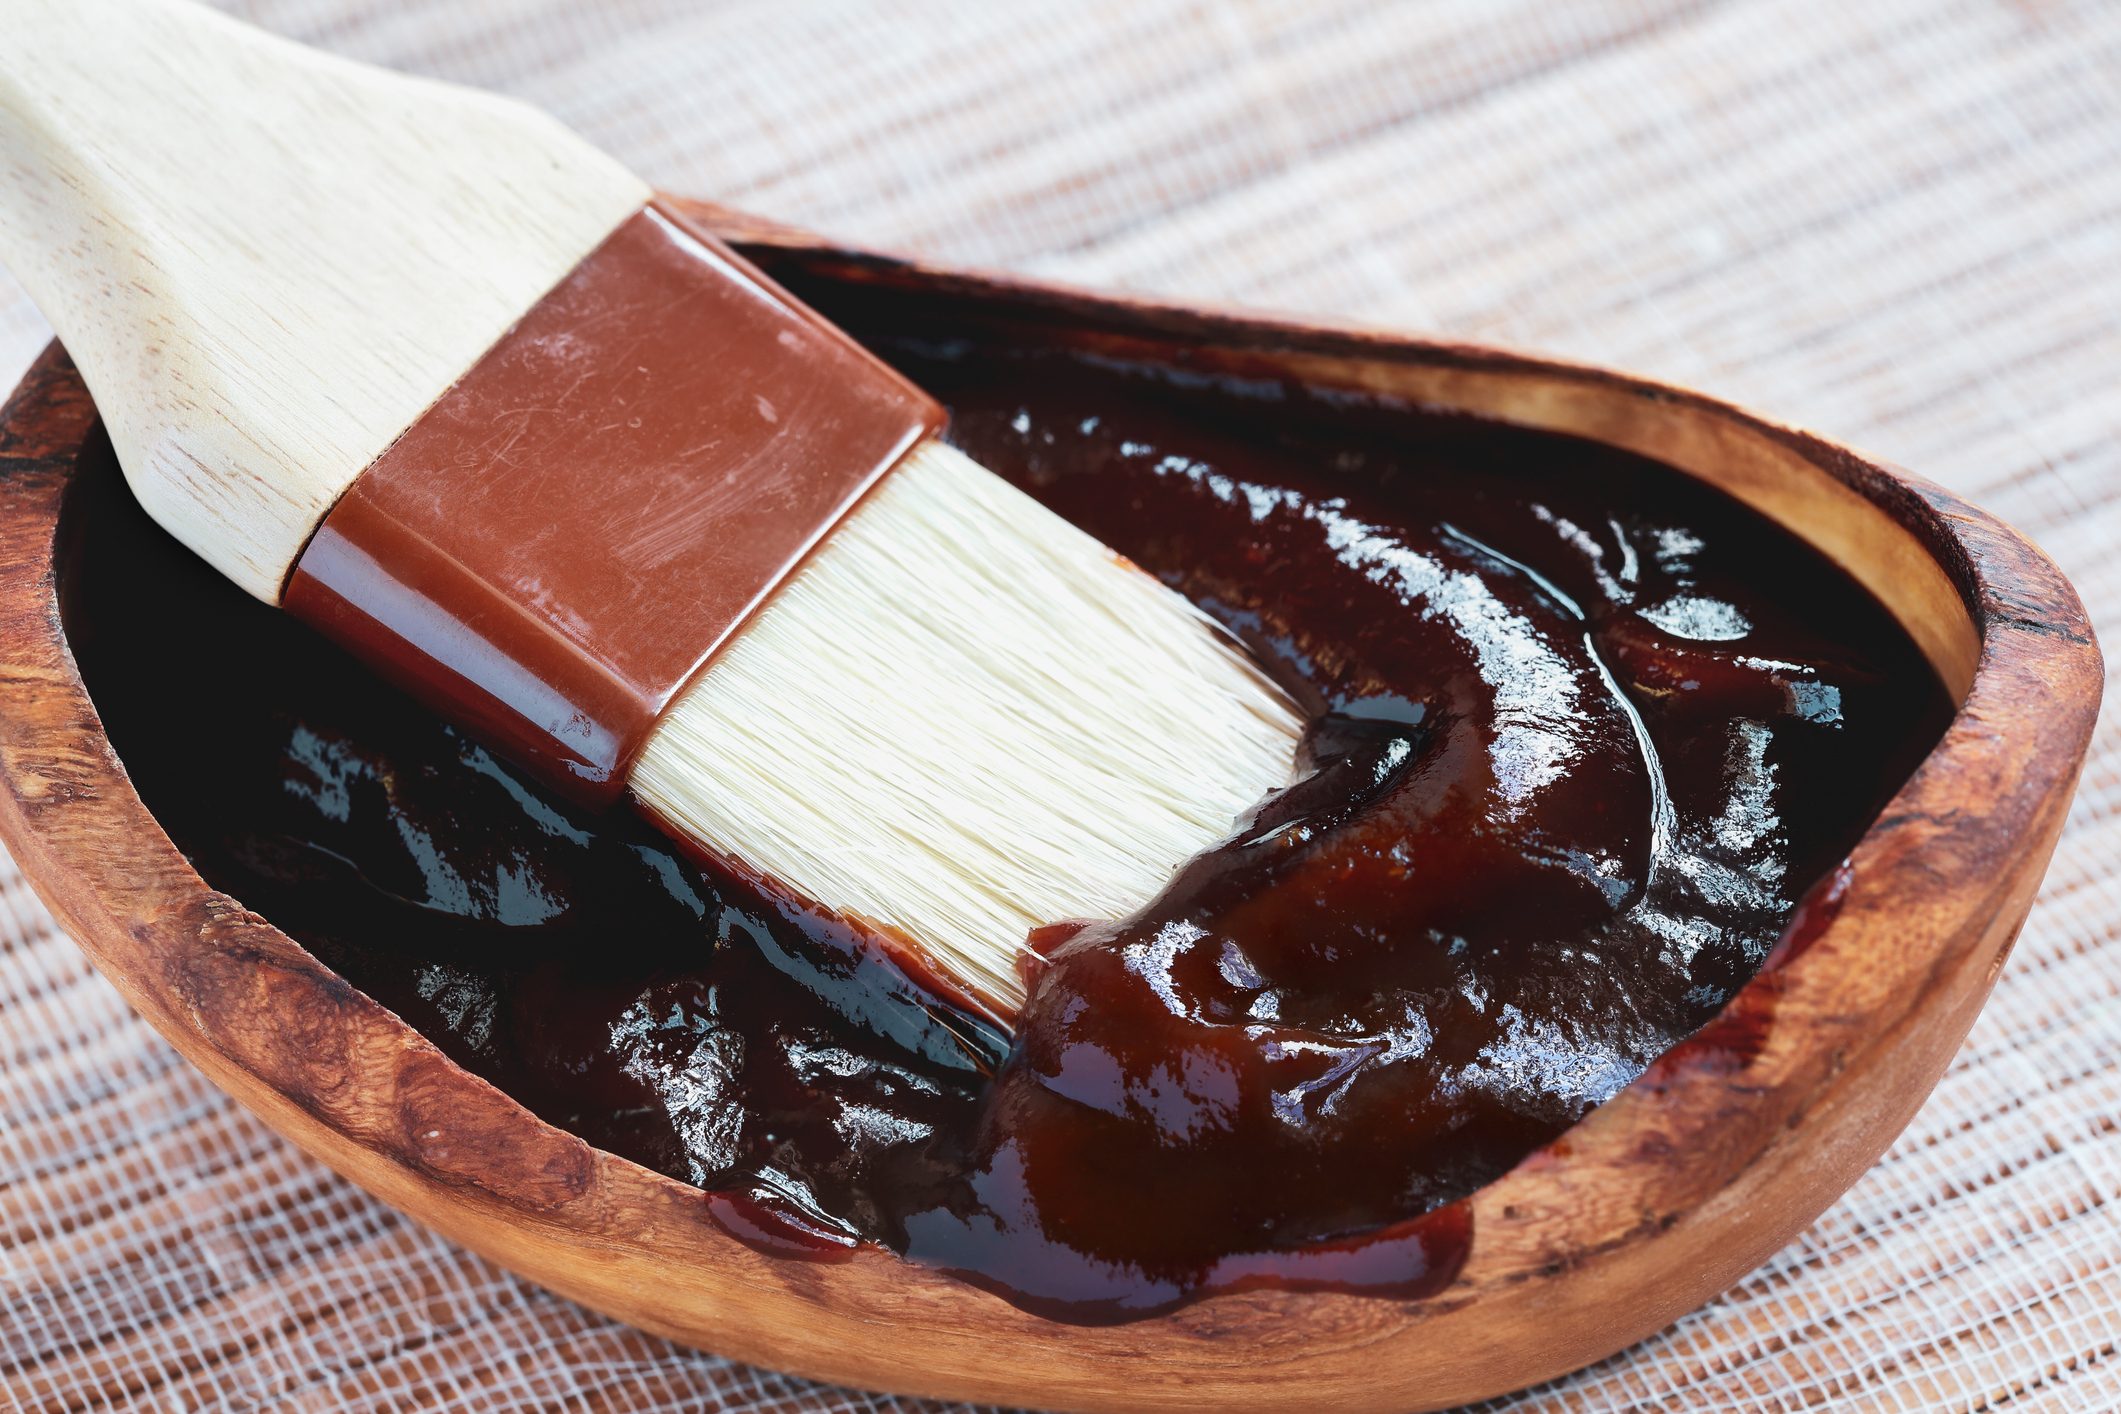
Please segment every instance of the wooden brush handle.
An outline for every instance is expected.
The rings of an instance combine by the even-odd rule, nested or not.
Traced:
[[[28,289],[83,370],[137,497],[156,519],[250,593],[276,604],[293,561],[337,496],[517,319],[650,197],[643,182],[535,110],[488,95],[364,67],[275,38],[187,0],[0,0],[0,260]]]

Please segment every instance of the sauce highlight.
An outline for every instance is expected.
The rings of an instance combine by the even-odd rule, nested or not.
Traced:
[[[1221,1290],[1269,1283],[1416,1296],[1448,1283],[1470,1239],[1463,1197],[1563,1131],[1713,1017],[1774,951],[1798,911],[1945,727],[1952,706],[1919,652],[1881,607],[1827,561],[1749,510],[1665,467],[1581,441],[1277,385],[1216,383],[1030,348],[898,338],[880,351],[953,408],[953,440],[1187,595],[1243,638],[1315,714],[1297,777],[1130,920],[1056,921],[1034,937],[1030,1000],[1012,1040],[960,1010],[829,912],[687,854],[634,817],[576,809],[197,564],[131,506],[112,467],[84,477],[66,613],[84,675],[140,793],[204,874],[537,1113],[599,1145],[710,1190],[717,1220],[755,1246],[818,1261],[873,1241],[1062,1320],[1128,1320]],[[272,675],[218,692],[170,693],[205,636]]]

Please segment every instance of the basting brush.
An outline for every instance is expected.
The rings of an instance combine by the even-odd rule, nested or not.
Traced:
[[[643,181],[534,110],[487,95],[367,68],[277,39],[185,0],[0,0],[0,257],[36,299],[90,384],[132,490],[153,518],[247,592],[296,614],[577,800],[629,799],[675,836],[872,927],[1004,1020],[1021,1000],[1018,960],[1030,929],[1056,920],[1124,916],[1288,774],[1300,723],[1295,708],[1226,635],[1178,595],[941,441],[940,407],[704,232],[658,204]]]

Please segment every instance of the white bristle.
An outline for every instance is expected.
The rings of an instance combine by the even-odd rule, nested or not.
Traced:
[[[959,452],[930,440],[885,478],[666,714],[639,755],[630,783],[645,805],[694,838],[836,911],[886,925],[911,937],[952,977],[1011,1015],[1023,999],[1015,962],[1033,926],[1072,918],[1115,919],[1145,904],[1183,860],[1226,835],[1239,815],[1287,779],[1301,723],[1293,703],[1187,601]]]

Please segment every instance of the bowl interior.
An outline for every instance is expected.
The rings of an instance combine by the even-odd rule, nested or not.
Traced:
[[[147,814],[158,788],[81,743],[124,704],[88,701],[72,660],[109,627],[84,609],[81,546],[131,511],[72,373],[50,356],[18,394],[0,448],[0,612],[11,670],[0,677],[0,827],[40,893],[129,1000],[215,1080],[281,1130],[394,1205],[541,1283],[649,1329],[745,1359],[870,1387],[1072,1407],[1249,1409],[1330,1400],[1351,1409],[1455,1404],[1547,1377],[1620,1348],[1720,1289],[1801,1228],[1892,1140],[1964,1035],[2045,868],[2090,731],[2102,674],[2076,597],[2038,552],[1974,509],[1840,449],[1679,390],[1528,357],[1143,304],[915,268],[777,235],[748,252],[850,328],[997,329],[1217,375],[1300,378],[1587,436],[1656,456],[1767,510],[1846,568],[1899,618],[1966,710],[1855,851],[1853,882],[1806,952],[1740,993],[1725,1017],[1570,1132],[1470,1199],[1471,1257],[1437,1300],[1391,1303],[1306,1293],[1246,1292],[1130,1327],[1058,1328],[942,1278],[864,1252],[837,1268],[759,1257],[709,1221],[695,1191],[570,1141],[458,1069],[257,916],[206,887]],[[161,636],[161,695],[197,711],[247,689],[258,667],[225,659],[214,622],[176,618]],[[161,712],[151,692],[128,710]]]
[[[142,799],[209,881],[279,925],[321,960],[543,1118],[669,1175],[698,1177],[688,1153],[661,1137],[653,1119],[607,1121],[657,1099],[610,1078],[594,1108],[524,1055],[596,1055],[594,1038],[545,1019],[571,993],[585,1014],[610,1020],[674,972],[692,976],[701,930],[695,916],[662,904],[655,879],[625,865],[662,841],[623,815],[568,826],[596,843],[564,854],[515,834],[510,813],[480,814],[478,788],[434,725],[294,621],[233,590],[146,519],[122,484],[106,443],[90,440],[63,515],[60,614],[90,693]],[[1011,355],[1028,334],[983,305],[900,297],[888,288],[822,283],[811,298],[961,409],[961,433],[975,439],[1019,408],[1036,407],[1064,430],[1087,418],[1140,428],[1141,400],[1173,405],[1218,462],[1279,428],[1310,428],[1291,467],[1322,476],[1322,494],[1359,494],[1371,476],[1513,476],[1579,523],[1597,525],[1608,505],[1579,487],[1611,481],[1610,497],[1708,533],[1738,581],[1772,596],[1750,603],[1765,654],[1808,652],[1817,622],[1839,615],[1851,642],[1878,641],[1872,684],[1922,679],[1922,660],[1818,557],[1785,538],[1744,532],[1714,494],[1603,446],[1614,441],[1694,450],[1720,473],[1713,488],[1766,484],[1784,497],[1778,509],[1812,506],[1791,484],[1856,505],[1875,526],[1862,545],[1889,545],[1906,531],[1818,468],[1738,470],[1669,406],[1643,400],[1640,426],[1610,410],[1629,399],[1523,395],[1503,371],[1437,388],[1369,359],[1274,374],[1199,345],[1175,352],[1105,343],[1088,371],[1070,350]],[[1839,859],[1942,731],[1947,714],[1938,695],[1847,683],[1852,722],[1907,721],[1868,751],[1808,746],[1805,727],[1777,742],[1778,770],[1797,773],[1779,825],[1807,839],[1788,856],[1790,899]],[[201,641],[266,668],[252,696],[171,692],[193,673]],[[1711,952],[1690,981],[1715,1003],[1743,983],[1778,925],[1743,921],[1755,950],[1724,965]],[[346,834],[305,833],[307,818],[275,812],[288,795],[336,798]],[[773,1009],[785,1005],[782,978],[715,973],[711,984]],[[1456,1147],[1494,1174],[1552,1130],[1550,1120],[1493,1154],[1463,1136]],[[525,896],[515,924],[502,926],[503,902],[451,903],[504,877]],[[1433,416],[1439,398],[1479,393],[1481,419]],[[1362,394],[1357,400],[1257,389],[1294,382]],[[1379,514],[1405,497],[1409,515],[1428,513],[1415,490],[1378,495]],[[1377,452],[1319,473],[1342,444]],[[1604,408],[1594,437],[1564,414]],[[1717,434],[1765,463],[1778,449]],[[1709,1012],[1703,1008],[1662,1033],[1676,1040]],[[1190,387],[1159,384],[1181,357]],[[1107,525],[1114,544],[1133,554],[1124,525]],[[1110,369],[1116,355],[1163,372]],[[1940,616],[1932,642],[1951,642],[1950,618]],[[770,1042],[732,1033],[749,1054]],[[1850,792],[1809,782],[1847,776]],[[831,1017],[790,1016],[829,1032]],[[484,821],[469,841],[456,818]],[[909,1011],[899,1035],[927,1019]],[[657,904],[638,911],[620,892]]]

